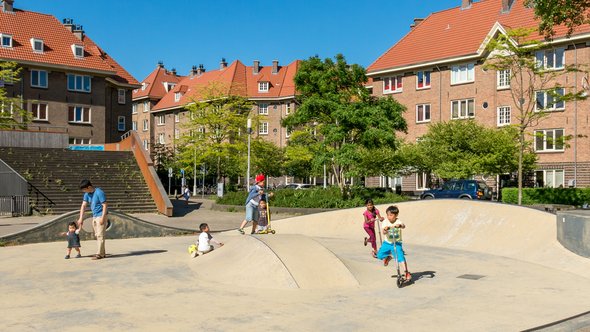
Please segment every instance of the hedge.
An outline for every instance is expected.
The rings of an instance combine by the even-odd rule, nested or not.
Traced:
[[[347,199],[344,198],[338,187],[329,187],[325,189],[321,188],[305,189],[306,190],[283,189],[273,190],[274,195],[269,203],[273,206],[280,207],[313,208],[348,208],[364,206],[366,199],[371,198],[375,204],[393,203],[408,200],[403,196],[397,195],[381,188],[372,188],[356,187],[350,188],[347,195]],[[221,198],[216,199],[218,204],[235,205],[244,205],[247,195],[244,190],[239,192],[228,192]]]
[[[581,206],[590,202],[590,188],[523,188],[522,205],[545,204],[560,204],[577,206]],[[517,204],[518,200],[518,188],[502,188],[502,202],[513,204]]]

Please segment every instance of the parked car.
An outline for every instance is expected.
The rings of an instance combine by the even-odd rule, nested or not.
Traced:
[[[491,200],[492,196],[492,191],[490,187],[482,181],[461,179],[462,180],[452,180],[445,182],[441,188],[433,189],[425,191],[421,194],[420,199],[447,198]]]
[[[293,189],[297,190],[304,189],[310,189],[314,187],[314,185],[310,184],[294,183],[292,183],[285,186],[286,189]]]

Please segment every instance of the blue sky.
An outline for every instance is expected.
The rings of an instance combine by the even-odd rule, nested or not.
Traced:
[[[460,6],[461,0],[303,0],[296,1],[279,0],[51,0],[15,0],[15,8],[51,14],[60,20],[73,17],[74,23],[83,25],[85,32],[141,82],[155,67],[158,61],[163,61],[167,69],[176,68],[179,74],[186,75],[192,66],[202,64],[208,69],[217,69],[222,57],[230,63],[237,59],[250,66],[254,60],[260,60],[262,65],[270,65],[275,58],[282,64],[287,64],[297,59],[306,59],[314,55],[324,58],[343,53],[349,63],[357,63],[366,67],[408,32],[413,19],[425,17],[432,12]]]

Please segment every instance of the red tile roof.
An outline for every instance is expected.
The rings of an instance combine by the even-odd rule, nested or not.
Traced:
[[[68,69],[99,73],[110,76],[115,80],[122,83],[135,84],[139,83],[113,59],[103,51],[88,37],[84,37],[84,42],[79,39],[53,16],[45,14],[15,9],[13,13],[0,10],[0,34],[12,35],[13,41],[13,48],[0,47],[0,60],[43,65],[51,67],[64,67]],[[34,53],[31,44],[31,38],[42,39],[44,44],[44,53]],[[84,46],[85,52],[84,58],[76,58],[72,51],[72,44]]]
[[[158,65],[155,70],[146,77],[141,83],[146,85],[146,88],[142,90],[141,88],[133,91],[133,99],[136,100],[142,98],[149,97],[152,99],[160,99],[165,96],[167,92],[164,83],[166,82],[176,84],[184,77],[178,76],[167,70],[162,66]]]
[[[521,27],[536,27],[539,22],[535,20],[533,9],[524,7],[523,0],[515,0],[509,12],[502,13],[502,0],[483,0],[472,4],[470,8],[464,9],[457,7],[431,14],[376,60],[366,69],[369,74],[376,72],[416,65],[473,55],[477,55],[480,48],[496,23],[500,23],[505,29]],[[574,36],[590,32],[590,25],[583,25],[574,31]],[[557,27],[556,32],[556,38],[564,36],[567,30],[565,27]],[[537,34],[535,38],[543,38]]]
[[[253,66],[246,66],[237,59],[232,64],[225,68],[205,72],[200,75],[188,76],[183,78],[174,89],[165,95],[152,110],[153,112],[176,108],[180,108],[195,100],[201,100],[205,98],[203,89],[210,84],[218,84],[218,88],[223,95],[237,95],[249,98],[264,98],[275,99],[291,97],[295,95],[295,87],[293,79],[299,65],[299,59],[286,66],[278,67],[278,73],[272,74],[272,67],[261,67],[259,74],[253,74]],[[258,92],[258,83],[262,76],[262,81],[270,81],[269,92]],[[185,91],[179,101],[175,101],[175,93]],[[186,89],[181,87],[186,85]]]

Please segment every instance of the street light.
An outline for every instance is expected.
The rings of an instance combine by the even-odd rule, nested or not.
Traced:
[[[247,146],[247,165],[246,186],[246,191],[249,191],[250,177],[250,162],[251,144],[250,144],[252,128],[252,122],[250,118],[248,118],[247,121],[247,133],[248,137]]]

